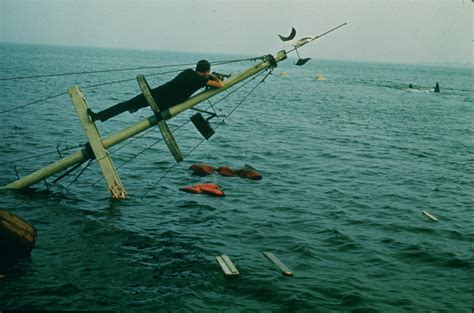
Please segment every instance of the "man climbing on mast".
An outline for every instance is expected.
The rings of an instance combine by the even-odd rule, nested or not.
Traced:
[[[168,82],[151,90],[151,93],[160,110],[165,110],[186,100],[194,93],[201,88],[205,87],[218,88],[222,88],[225,84],[215,75],[210,74],[210,63],[206,60],[201,60],[197,62],[195,70],[187,69],[180,73],[175,78]],[[89,115],[93,121],[99,120],[103,122],[113,117],[126,111],[133,113],[140,109],[149,106],[142,93],[132,99],[122,102],[96,113],[89,109],[88,110]]]

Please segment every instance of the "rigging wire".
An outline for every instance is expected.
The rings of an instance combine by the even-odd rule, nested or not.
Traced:
[[[127,82],[136,80],[136,78],[130,78],[132,79],[128,79],[113,81],[97,84],[85,86],[81,87],[81,89],[87,89],[100,87],[102,86],[115,84]],[[154,76],[167,74],[179,72],[183,71],[182,67],[181,69],[174,70],[163,72],[148,74],[147,76],[149,77]]]
[[[103,73],[116,72],[136,70],[147,69],[152,69],[172,67],[185,66],[189,66],[195,63],[189,63],[187,64],[166,65],[160,66],[151,66],[145,67],[125,68],[118,69],[102,70],[90,71],[76,72],[62,73],[52,74],[38,75],[26,76],[10,77],[0,78],[0,81],[4,81],[11,80],[9,81],[27,79],[48,78],[66,76],[78,75],[93,74]]]
[[[100,73],[107,72],[114,72],[132,70],[141,69],[158,68],[173,67],[190,65],[194,65],[194,63],[190,63],[184,64],[169,65],[153,67],[143,67],[122,69],[110,70],[83,72],[70,73],[54,74],[25,77],[10,78],[0,78],[0,81],[5,80],[10,80],[32,78],[50,77],[71,75],[90,74]],[[36,104],[44,102],[67,94],[67,92],[63,92],[58,94],[54,95],[15,107],[1,111],[0,110],[0,114],[2,114],[13,111]],[[250,61],[254,61],[264,58],[262,57],[255,57],[253,58],[249,58],[239,59],[224,61],[219,61],[211,62],[211,64],[216,66],[239,62]],[[127,82],[135,80],[135,78],[131,78],[133,79],[128,79],[112,81],[103,83],[90,85],[81,87],[82,89],[86,89],[95,88],[107,85],[117,84]],[[184,70],[184,68],[168,71],[148,74],[149,77],[154,76],[180,72]]]
[[[53,151],[24,158],[10,161],[1,164],[6,164],[15,163],[35,158],[42,156],[49,155],[61,151],[65,151],[76,148],[83,147],[85,146],[81,144],[77,146],[71,147],[65,147],[64,149],[58,150]],[[239,86],[214,103],[214,105],[222,101],[246,85],[261,74],[260,72],[250,80]],[[141,138],[153,130],[156,126],[136,137],[127,143],[112,151],[111,151],[110,155],[115,153],[132,143],[136,140]],[[174,130],[173,132],[178,130],[190,122],[188,121],[183,124]],[[98,85],[94,85],[88,86],[82,88],[87,88],[98,87]],[[119,168],[128,163],[131,159],[117,167]],[[92,185],[94,186],[95,184],[103,179],[103,177],[96,181]],[[152,147],[148,147],[140,153],[142,153]],[[156,144],[163,139],[161,139],[154,143]],[[149,76],[161,74],[160,73],[156,74],[148,75]],[[214,107],[211,103],[211,106],[214,110]],[[134,159],[137,155],[131,158]],[[168,71],[163,73],[169,73]],[[99,85],[105,85],[106,83]],[[174,72],[173,70],[169,72]]]
[[[5,110],[1,111],[0,110],[0,114],[6,113],[39,103],[44,102],[48,100],[56,98],[60,96],[66,95],[69,93],[65,92],[64,92],[38,100],[22,105]],[[132,79],[128,79],[112,81],[103,83],[90,85],[81,87],[83,89],[88,89],[100,87],[102,86],[115,84],[127,82],[132,81],[137,79],[133,78]],[[167,71],[165,72],[153,73],[147,76],[154,76],[172,73],[178,72],[184,70],[182,69],[177,69],[179,70]]]
[[[55,184],[57,183],[69,175],[75,170],[81,166],[88,160],[86,159],[84,159],[84,160],[80,162],[70,169],[68,170],[64,173],[55,179],[53,180],[53,184]]]
[[[14,108],[3,111],[0,111],[0,114],[12,111],[21,108],[46,101],[66,94],[68,93],[62,93],[42,99]],[[56,152],[50,152],[29,157],[4,163],[5,164],[17,162],[55,153],[83,146],[82,144],[76,147],[67,147],[61,150],[56,149]],[[213,62],[210,64],[218,65],[246,61],[255,61],[263,57],[259,57],[257,58],[252,58]],[[250,80],[230,92],[213,104],[216,104],[222,101],[253,80],[263,73],[259,73]],[[82,87],[83,89],[90,88],[95,88],[101,86],[125,82],[130,81],[135,79],[122,80],[109,82]],[[123,166],[143,153],[164,139],[161,138],[154,143],[146,148],[142,151],[120,165],[118,168]],[[91,164],[94,160],[90,159],[88,163],[66,188],[67,189],[78,179]],[[85,162],[84,160],[80,165],[75,167],[64,174],[54,181],[55,183],[67,176]],[[165,172],[165,173],[152,187],[156,186],[166,175],[166,174],[179,163],[176,163]],[[147,75],[149,76],[153,76],[182,71],[182,69],[152,74]],[[255,86],[244,98],[237,106],[239,106],[256,88],[269,74],[267,74],[264,79]],[[114,153],[122,149],[139,138],[137,138],[115,150]],[[185,157],[189,156],[204,140],[203,138]],[[174,132],[185,126],[190,121],[187,121],[173,131]],[[81,73],[64,73],[56,76],[62,76],[76,74],[83,74]],[[222,123],[237,108],[234,108],[228,116],[223,119]],[[214,107],[209,99],[210,106],[215,111]],[[142,137],[152,130],[151,129],[140,136]],[[92,184],[93,185],[104,178],[102,178]],[[49,77],[54,75],[47,75],[43,77]],[[114,72],[119,70],[110,70]],[[172,67],[170,66],[161,66],[164,67]],[[23,77],[20,79],[27,78],[28,77]],[[123,69],[126,70],[133,70],[131,69]],[[97,72],[104,72],[102,71],[94,71]],[[1,80],[7,80],[5,79],[0,79]],[[220,125],[219,123],[216,128]]]
[[[248,80],[243,84],[236,88],[214,103],[214,104],[210,103],[210,108],[227,98],[231,95],[251,82],[264,73],[263,71],[255,76]],[[145,152],[163,140],[163,138],[159,138],[159,139],[141,151],[137,153],[127,160],[121,164],[116,168],[118,169],[125,165]],[[224,122],[226,118],[228,118],[243,101],[248,98],[253,91],[257,88],[259,84],[263,82],[271,74],[271,70],[243,99],[237,105],[215,128],[217,129],[218,126]],[[165,178],[166,174],[179,163],[176,163],[166,170],[165,173],[151,188],[155,187],[161,180]],[[180,129],[190,122],[189,120],[182,124],[172,131],[173,134]],[[133,142],[139,138],[137,138],[122,146],[118,149],[113,151],[111,154],[115,153]],[[189,156],[203,141],[202,139],[188,154],[186,154],[185,158]],[[105,178],[101,177],[91,184],[91,186],[94,186]],[[147,133],[157,126],[155,126],[146,132]],[[144,136],[143,133],[140,138]]]
[[[256,84],[253,89],[250,90],[248,94],[244,96],[240,102],[230,111],[230,113],[225,116],[223,120],[215,126],[215,130],[216,129],[225,122],[226,118],[227,120],[231,114],[248,98],[256,89],[260,84],[265,82],[265,81],[272,73],[273,69],[270,69],[267,74],[263,77],[263,79]],[[256,76],[251,79],[254,79],[258,76]]]
[[[215,126],[215,130],[216,129],[225,122],[226,119],[252,94],[260,84],[264,82],[268,76],[272,74],[272,69],[270,69],[265,77],[256,84],[241,100],[231,111],[224,119]],[[157,185],[163,180],[170,171],[176,167],[180,163],[175,163],[169,167],[157,181],[150,187],[148,189],[141,197],[141,200]],[[206,140],[202,138],[197,145],[196,145],[185,155],[185,159],[193,152]],[[250,82],[259,76],[264,72],[262,72],[247,81],[246,84]],[[221,101],[229,95],[227,95],[218,101]]]
[[[168,167],[163,175],[150,187],[148,189],[141,197],[143,199],[154,187],[160,183],[162,179],[164,179],[169,172],[176,167],[179,163],[174,163],[172,166]],[[198,144],[194,147],[185,155],[185,159],[193,152],[204,142],[205,138],[202,138]]]
[[[161,138],[157,139],[155,142],[148,146],[144,149],[137,153],[127,160],[120,164],[117,168],[118,169],[125,165],[154,146],[160,142],[164,140],[162,136]],[[172,131],[173,134],[191,121],[188,120],[176,128]],[[93,183],[91,185],[93,186],[100,181],[104,179],[103,175],[102,177],[101,177]],[[116,152],[131,143],[127,143],[127,144],[114,151],[109,154],[112,154]],[[150,130],[156,127],[156,126],[150,129]]]
[[[1,111],[0,110],[0,114],[2,114],[16,110],[39,103],[44,102],[48,100],[56,98],[68,94],[65,92],[63,92],[61,93],[41,99],[25,104],[15,107]]]
[[[215,105],[220,102],[227,98],[234,93],[248,84],[253,80],[255,80],[258,76],[262,75],[263,71],[255,76],[248,80],[243,84],[236,88],[214,103],[214,104],[210,103],[210,107],[209,107],[204,110],[208,110],[209,108],[213,108],[214,110],[214,105]],[[164,139],[160,137],[157,141],[150,146],[146,148],[119,166],[117,168],[121,167],[147,150],[158,143]],[[137,138],[110,153],[110,155],[114,154],[115,153],[133,142],[139,138]],[[182,124],[172,131],[173,134],[180,129],[190,122],[190,120],[188,120]],[[94,185],[99,181],[103,179],[103,177],[98,180],[91,185]],[[146,133],[150,132],[152,129],[156,127],[155,125],[153,128],[149,129]],[[263,80],[265,80],[268,75],[270,74],[267,74]],[[144,134],[140,135],[140,137],[145,136],[145,132]],[[235,108],[234,108],[229,115],[234,111],[235,111]],[[244,98],[246,99],[249,95],[248,95]],[[208,98],[209,102],[211,101]],[[253,92],[254,88],[251,92]],[[97,160],[98,161],[101,159]]]
[[[157,127],[155,126],[154,126],[149,129],[141,134],[134,137],[128,142],[122,145],[116,149],[114,149],[111,151],[109,151],[109,155],[112,155],[126,147],[131,144],[137,140],[142,138],[150,132],[154,130]]]
[[[152,131],[155,127],[151,128],[145,132],[135,137],[131,140],[125,144],[116,149],[109,153],[109,155],[111,155],[115,153],[134,142],[139,139],[143,138],[145,135]],[[55,183],[60,180],[69,175],[72,171],[78,167],[77,165],[71,170],[70,170],[64,174],[58,179],[57,179],[52,183]],[[102,177],[90,185],[94,186],[97,182],[98,182],[105,178],[102,175]],[[92,158],[88,160],[92,163],[94,161],[98,161],[102,159],[97,160]],[[81,164],[81,165],[87,160],[85,160],[79,164]],[[118,168],[119,168],[125,164],[123,164],[117,167]],[[89,163],[86,168],[90,165]]]
[[[83,147],[82,143],[81,145],[70,147],[65,147],[64,149],[58,150],[53,151],[40,154],[37,154],[32,156],[14,160],[0,163],[2,164],[2,165],[14,163],[23,161],[31,159],[36,158],[43,156],[53,154],[57,154],[59,150],[60,151],[62,152],[65,151],[78,148]]]
[[[245,83],[234,89],[228,93],[223,97],[215,102],[214,101],[214,105],[215,105],[227,98],[242,88],[262,74],[262,72],[255,76],[251,79],[246,81]],[[1,163],[3,164],[7,164],[19,162],[35,158],[46,155],[53,154],[59,151],[57,150],[53,152],[53,151],[24,158],[6,162]],[[82,87],[84,89],[97,87],[109,84],[118,83],[126,81],[136,80],[134,79],[126,79],[128,80],[123,80],[93,85]],[[139,137],[134,139],[126,144],[115,150],[111,154],[116,152],[135,141],[145,135],[153,129],[150,129]],[[20,106],[22,107],[33,104],[53,98],[58,96],[68,94],[66,93],[62,93],[55,96],[46,98],[26,105]],[[67,147],[63,149],[59,150],[60,151],[65,151],[76,148],[83,147],[82,143],[81,145],[76,146],[72,147]],[[153,76],[175,72],[180,70],[171,71],[158,73],[147,75],[149,76]],[[251,58],[249,59],[239,59],[242,60],[255,60],[255,58]],[[238,62],[239,60],[228,61],[231,62]],[[11,109],[7,111],[11,111],[21,107]],[[0,111],[0,114],[6,112],[6,111]],[[176,129],[176,130],[180,128],[185,125],[183,125]],[[214,110],[214,107],[211,103],[211,106]]]
[[[78,180],[78,179],[85,171],[91,164],[93,160],[91,159],[89,159],[88,163],[76,176],[69,184],[66,188],[67,191],[71,185]]]
[[[125,68],[102,70],[87,71],[77,72],[71,72],[51,74],[39,75],[24,76],[10,77],[4,77],[0,78],[0,81],[8,81],[28,79],[46,78],[68,76],[76,75],[95,74],[102,73],[119,72],[136,70],[151,69],[168,68],[175,67],[192,66],[196,64],[195,62],[193,63],[185,63],[168,65],[154,66],[145,66],[139,67]],[[262,57],[252,57],[254,58],[249,58],[230,60],[226,60],[210,62],[211,65],[220,65],[233,63],[247,61],[254,61],[264,58]]]

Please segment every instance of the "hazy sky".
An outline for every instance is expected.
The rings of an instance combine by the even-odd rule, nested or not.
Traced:
[[[234,53],[250,55],[273,54],[283,47],[276,34],[288,35],[293,25],[297,31],[297,36],[316,35],[344,22],[348,25],[302,49],[304,56],[316,58],[391,62],[472,63],[473,4],[471,0],[345,0],[309,0],[303,1],[281,0],[196,0],[156,1],[134,0],[0,0],[0,42],[13,42],[167,50],[177,51]]]

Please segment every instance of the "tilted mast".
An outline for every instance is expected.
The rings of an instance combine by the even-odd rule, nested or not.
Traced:
[[[225,85],[221,88],[204,91],[194,96],[182,103],[163,111],[159,112],[154,110],[155,114],[133,125],[103,139],[101,138],[96,126],[89,118],[87,112],[88,107],[84,96],[77,85],[69,88],[68,92],[75,107],[81,123],[85,131],[89,141],[85,148],[36,171],[35,172],[6,185],[1,189],[24,189],[53,175],[65,170],[70,167],[92,158],[96,159],[100,166],[106,182],[113,198],[117,198],[121,199],[125,198],[125,190],[118,176],[108,151],[109,148],[152,127],[160,124],[165,125],[163,129],[159,127],[171,151],[177,160],[180,161],[175,155],[173,149],[168,142],[175,144],[174,138],[168,128],[165,121],[232,87],[246,79],[270,68],[276,67],[277,63],[287,58],[286,52],[282,50],[274,57],[271,55],[264,56],[262,62],[248,68],[232,78],[226,81]],[[143,88],[144,77],[139,74],[138,78],[141,89],[146,92]]]

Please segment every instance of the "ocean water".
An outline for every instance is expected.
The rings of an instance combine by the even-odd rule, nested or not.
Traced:
[[[281,62],[269,77],[245,98],[264,76],[260,76],[232,94],[223,93],[211,100],[221,117],[211,120],[217,134],[206,142],[188,121],[193,112],[186,112],[168,121],[183,152],[190,155],[177,166],[155,127],[109,150],[129,197],[122,201],[111,200],[95,161],[55,184],[56,175],[26,192],[0,190],[0,206],[32,223],[38,230],[38,241],[30,257],[3,271],[0,281],[0,309],[89,310],[139,312],[470,312],[474,304],[474,191],[474,119],[472,66],[411,65],[313,60],[303,67],[294,66],[291,59]],[[30,173],[62,157],[76,150],[87,141],[66,91],[69,86],[79,85],[92,109],[99,110],[136,95],[140,91],[134,77],[141,72],[154,87],[177,75],[172,67],[0,81],[1,138],[0,159],[0,186]],[[1,78],[192,63],[203,58],[216,61],[246,57],[148,51],[0,44]],[[188,167],[197,162],[237,168],[250,164],[264,176],[260,182],[213,174],[205,178],[192,176]],[[125,113],[97,126],[103,138],[152,114],[145,108],[134,114]],[[179,187],[207,181],[220,185],[227,197],[217,198],[180,192]],[[231,279],[224,277],[215,256],[228,254],[242,275]],[[284,277],[262,253],[270,250],[294,272],[294,277]],[[247,62],[221,65],[214,70],[234,74],[254,64]],[[424,209],[440,219],[436,223],[421,215]],[[431,92],[436,81],[441,85],[441,93]],[[315,80],[316,75],[323,75],[327,80]],[[418,89],[407,89],[410,82]],[[208,101],[198,107],[209,107]]]

